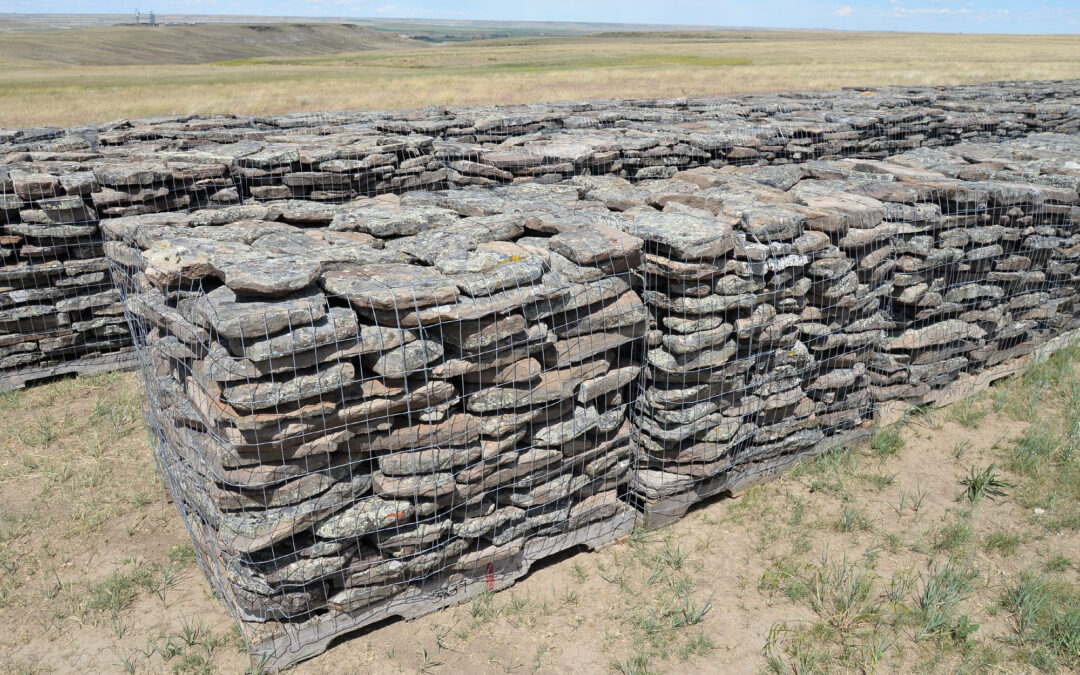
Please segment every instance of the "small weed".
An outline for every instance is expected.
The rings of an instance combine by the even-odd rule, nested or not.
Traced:
[[[421,656],[421,664],[418,669],[420,673],[426,673],[443,664],[442,661],[429,654],[427,648],[422,645],[420,650]]]
[[[570,575],[578,584],[584,583],[589,577],[588,573],[580,563],[576,562],[570,567]]]
[[[926,487],[920,484],[916,486],[916,491],[911,495],[909,499],[912,510],[917,514],[921,509],[928,494]]]
[[[1013,444],[1007,468],[1014,473],[1024,476],[1033,476],[1050,460],[1061,443],[1061,439],[1044,425],[1033,424],[1027,428],[1022,436],[1017,440]]]
[[[121,670],[126,673],[133,675],[137,672],[136,665],[136,661],[134,655],[122,653],[114,649],[112,651],[116,659]]]
[[[1029,570],[1021,573],[1017,582],[1007,587],[1001,604],[1010,611],[1016,632],[1022,640],[1031,635],[1034,630],[1037,619],[1043,612],[1046,604],[1051,594],[1047,580],[1040,575]]]
[[[673,549],[669,542],[665,542],[663,549],[659,552],[658,560],[662,562],[675,572],[683,568],[686,562],[686,553],[682,550],[681,545],[676,545]]]
[[[1007,494],[1004,489],[1014,487],[1014,483],[998,477],[996,463],[992,463],[980,472],[971,466],[969,476],[960,480],[960,484],[965,486],[966,490],[962,497],[973,503],[977,502],[984,497],[1001,497]]]
[[[494,606],[493,599],[493,595],[490,591],[486,590],[472,598],[469,610],[472,620],[473,625],[478,625],[492,621],[498,616],[499,610]]]
[[[698,605],[689,597],[685,598],[682,607],[675,614],[672,620],[672,628],[680,628],[697,624],[703,619],[705,615],[712,607],[712,596],[702,605]]]
[[[1061,573],[1067,571],[1073,566],[1073,562],[1069,557],[1059,552],[1049,557],[1044,563],[1044,566],[1047,571],[1053,573]]]
[[[938,417],[938,410],[931,404],[924,404],[912,408],[905,416],[905,421],[909,419],[920,422],[930,429],[935,430],[940,429],[942,425]]]
[[[843,513],[836,523],[836,529],[841,532],[868,531],[870,528],[870,523],[860,508],[850,505],[845,508]]]
[[[533,671],[539,671],[543,666],[543,660],[546,654],[553,649],[549,646],[543,645],[538,645],[535,650],[533,662]]]
[[[624,675],[651,675],[655,672],[650,668],[648,656],[638,654],[621,661],[615,661],[611,663],[611,670]]]
[[[871,474],[864,477],[871,486],[879,492],[894,484],[898,473],[892,473],[890,474]]]
[[[902,569],[896,570],[890,580],[889,588],[885,592],[885,597],[891,602],[899,604],[903,603],[915,585],[917,578],[912,567],[908,567]]]
[[[33,447],[47,447],[57,436],[57,423],[49,414],[42,417],[34,416],[30,423],[26,425],[25,431],[21,436],[25,443]]]
[[[873,587],[873,578],[866,567],[849,563],[846,558],[838,565],[829,565],[826,555],[823,559],[812,585],[811,606],[824,621],[842,633],[847,631],[857,624],[868,620],[877,613],[877,607],[869,601]]]
[[[894,643],[894,639],[888,637],[880,634],[876,634],[865,643],[863,650],[864,654],[863,658],[864,666],[863,671],[869,673],[876,673],[884,658],[886,652],[891,648]]]
[[[770,629],[763,651],[766,661],[766,671],[775,675],[801,675],[825,671],[824,662],[827,657],[812,644],[805,633],[791,630],[784,624],[774,624]],[[794,639],[786,640],[784,635],[792,635]]]
[[[948,553],[954,555],[965,549],[972,539],[974,532],[973,526],[968,518],[960,517],[942,526],[935,534],[933,540],[933,546],[934,550]]]
[[[190,542],[173,547],[168,551],[167,556],[170,562],[174,565],[181,566],[196,562],[196,552],[194,547]]]
[[[680,651],[680,658],[685,661],[692,656],[702,656],[715,649],[715,644],[707,637],[702,633],[698,633],[697,635],[688,639],[686,643]]]
[[[903,541],[900,534],[892,532],[887,532],[882,535],[884,548],[890,552],[890,553],[895,554],[899,552],[902,546]]]
[[[81,606],[84,611],[107,611],[114,615],[129,606],[137,596],[139,588],[149,589],[153,582],[153,573],[149,566],[143,565],[133,562],[131,570],[126,572],[115,569],[106,580],[89,586],[87,590],[87,595]]]
[[[972,448],[972,442],[969,440],[964,440],[955,442],[952,452],[952,455],[955,460],[959,461],[965,456],[966,452]]]

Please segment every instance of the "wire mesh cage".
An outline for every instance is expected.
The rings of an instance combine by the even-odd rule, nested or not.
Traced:
[[[865,366],[886,325],[879,303],[889,281],[889,256],[847,235],[849,231],[873,226],[882,213],[869,201],[839,190],[828,190],[807,174],[825,168],[760,167],[734,173],[703,169],[677,174],[676,180],[649,186],[663,211],[637,213],[626,231],[645,239],[644,296],[658,328],[649,336],[641,394],[633,407],[638,461],[631,487],[649,525],[660,525],[682,516],[690,505],[718,492],[733,491],[777,472],[802,455],[866,435],[873,413]],[[787,169],[789,181],[776,188],[779,168]]]
[[[158,463],[216,588],[240,622],[255,654],[273,661],[324,647],[333,636],[390,615],[412,616],[512,582],[535,560],[577,546],[599,546],[631,531],[635,515],[618,493],[630,476],[629,392],[640,371],[639,338],[647,329],[647,314],[631,278],[639,266],[641,241],[598,222],[587,228],[546,228],[575,207],[577,189],[552,189],[543,203],[510,190],[500,194],[440,193],[381,213],[339,206],[329,227],[303,229],[283,222],[247,219],[196,226],[196,216],[168,224],[141,216],[104,222],[108,249],[139,351]],[[411,235],[410,211],[443,214],[444,225]],[[352,235],[376,226],[384,238],[361,244]],[[453,207],[501,212],[463,217]]]

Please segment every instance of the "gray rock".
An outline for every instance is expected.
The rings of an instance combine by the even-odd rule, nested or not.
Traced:
[[[196,304],[196,309],[206,324],[215,329],[222,337],[236,339],[264,338],[293,327],[311,326],[327,315],[327,305],[325,296],[313,287],[286,296],[270,299],[239,295],[227,286],[222,286],[200,297]]]
[[[315,534],[322,538],[333,539],[348,537],[358,537],[388,527],[393,527],[404,521],[408,521],[416,511],[412,502],[401,500],[389,500],[374,496],[355,502],[349,508],[318,523],[315,527]]]
[[[450,280],[432,268],[401,264],[377,264],[324,272],[320,283],[327,293],[348,299],[354,306],[383,311],[406,311],[417,308],[453,303],[458,296],[458,287]]]

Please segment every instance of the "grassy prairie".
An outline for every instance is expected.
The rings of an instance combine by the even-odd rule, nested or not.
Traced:
[[[129,26],[98,27],[61,31],[41,31],[0,33],[0,57],[23,61],[28,60],[55,65],[115,65],[134,66],[202,63],[237,58],[312,55],[380,49],[413,48],[413,41],[353,24],[217,24],[162,26],[156,28]]]
[[[883,84],[945,84],[1004,79],[1051,79],[1080,77],[1080,36],[963,35],[786,31],[730,31],[726,32],[618,33],[586,37],[483,40],[422,48],[392,49],[308,56],[232,57],[225,63],[189,65],[65,66],[26,60],[25,55],[3,50],[4,38],[0,35],[0,126],[85,123],[155,114],[210,112],[271,113],[306,110],[416,107],[431,104],[496,104],[615,96],[635,97],[733,93]]]
[[[626,675],[665,672],[1077,672],[1080,668],[1080,348],[1072,347],[1036,364],[1027,374],[997,383],[988,393],[947,408],[918,410],[862,447],[836,450],[794,467],[780,481],[757,487],[740,497],[704,504],[670,527],[633,535],[599,552],[575,554],[538,566],[516,587],[408,622],[392,622],[337,642],[327,653],[295,668],[295,673],[611,672]],[[0,672],[243,672],[248,665],[240,637],[203,577],[180,519],[163,497],[140,421],[135,376],[116,373],[47,384],[0,396]]]

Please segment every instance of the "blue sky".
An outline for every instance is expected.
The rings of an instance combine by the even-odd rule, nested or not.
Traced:
[[[36,6],[34,10],[61,13],[129,13],[137,3],[144,11],[153,9],[160,15],[175,13],[322,16],[436,18],[651,23],[777,27],[960,32],[1080,33],[1080,0],[848,0],[578,0],[570,3],[553,0],[460,0],[456,2],[435,2],[428,0],[314,0],[306,3],[293,0],[269,0],[256,4],[234,0],[112,0],[52,0],[46,7]],[[29,8],[24,0],[0,0],[0,12],[15,12]]]

